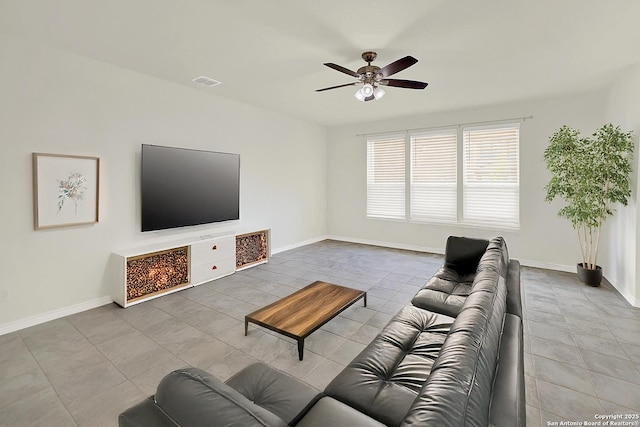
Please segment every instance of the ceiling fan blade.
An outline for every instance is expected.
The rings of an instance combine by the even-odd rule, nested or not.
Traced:
[[[343,73],[353,76],[353,77],[360,78],[359,74],[353,71],[334,63],[324,63],[324,65],[328,67]]]
[[[429,83],[423,82],[410,80],[394,79],[385,79],[380,82],[381,85],[413,89],[424,89]]]
[[[321,89],[317,89],[316,92],[324,91],[338,88],[356,85],[362,83],[360,82],[351,82],[353,83],[349,83],[335,86],[323,88]]]
[[[383,76],[383,77],[387,77],[399,72],[413,65],[419,61],[411,56],[407,56],[394,62],[389,64],[381,69],[380,72]]]

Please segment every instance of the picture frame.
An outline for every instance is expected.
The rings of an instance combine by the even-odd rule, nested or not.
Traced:
[[[34,226],[36,230],[60,227],[94,224],[99,221],[99,177],[100,161],[98,157],[41,153],[32,153],[33,171],[34,215]]]

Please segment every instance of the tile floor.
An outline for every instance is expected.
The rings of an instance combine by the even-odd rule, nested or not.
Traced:
[[[154,393],[156,385],[167,372],[188,365],[200,367],[224,380],[248,364],[261,360],[321,390],[379,331],[394,314],[415,295],[416,290],[443,264],[442,256],[331,241],[325,241],[275,255],[270,262],[200,286],[125,309],[112,304],[12,333],[0,337],[0,426],[116,426],[119,412]],[[633,308],[608,285],[593,289],[579,283],[573,274],[523,268],[525,315],[525,358],[528,426],[547,426],[549,421],[596,421],[595,414],[640,414],[640,309]],[[299,362],[294,341],[251,325],[246,338],[243,329],[244,315],[318,279],[369,291],[367,309],[358,303],[306,339],[304,361]]]

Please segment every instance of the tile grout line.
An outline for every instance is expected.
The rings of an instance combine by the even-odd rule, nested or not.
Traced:
[[[21,333],[20,336],[24,343],[27,349],[37,364],[40,370],[47,380],[51,388],[54,392],[58,400],[74,423],[79,426],[78,422],[74,416],[72,412],[68,407],[59,394],[57,389],[51,381],[49,377],[43,368],[40,362],[32,351],[32,350],[26,342],[24,342],[24,338]],[[63,318],[66,322],[74,328],[82,337],[86,339],[82,333],[70,322],[64,318]],[[87,340],[92,346],[94,344]]]

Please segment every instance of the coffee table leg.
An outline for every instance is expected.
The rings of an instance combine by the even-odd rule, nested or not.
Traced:
[[[367,294],[365,291],[364,296],[364,307],[368,306],[367,305]]]
[[[248,330],[248,321],[246,317],[245,318],[245,331],[244,335],[247,336]]]
[[[298,339],[298,348],[299,360],[301,361],[303,360],[304,342],[304,338],[300,338],[302,339]]]

